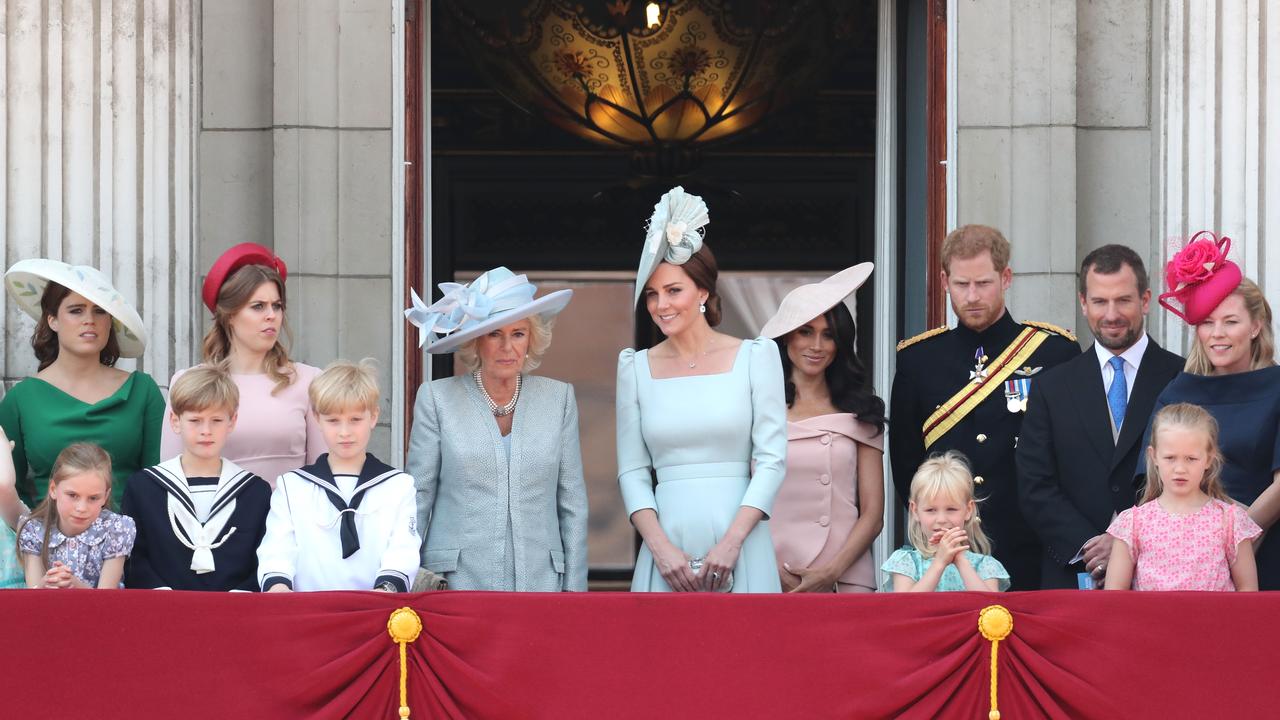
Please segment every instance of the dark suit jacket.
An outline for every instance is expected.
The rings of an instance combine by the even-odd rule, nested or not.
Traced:
[[[1183,369],[1184,359],[1150,341],[1140,363],[1117,442],[1112,440],[1110,416],[1097,355],[1093,347],[1051,371],[1033,385],[1016,453],[1020,503],[1026,518],[1039,535],[1044,548],[1041,576],[1043,588],[1076,588],[1076,574],[1084,571],[1083,563],[1068,564],[1087,540],[1106,531],[1114,514],[1133,506],[1135,499],[1134,469],[1142,450],[1140,442],[1159,393]]]

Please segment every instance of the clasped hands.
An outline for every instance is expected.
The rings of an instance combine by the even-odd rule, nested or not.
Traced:
[[[691,557],[673,544],[669,543],[654,552],[654,562],[660,574],[673,591],[684,592],[719,591],[728,580],[736,564],[741,548],[722,539],[705,555],[700,571],[695,573],[690,566]]]

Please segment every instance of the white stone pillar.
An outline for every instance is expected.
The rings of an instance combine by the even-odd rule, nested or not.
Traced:
[[[165,385],[174,369],[191,364],[189,341],[191,309],[194,299],[190,268],[194,239],[192,230],[194,105],[193,24],[192,0],[116,0],[107,3],[76,0],[10,0],[0,8],[0,155],[5,171],[0,176],[0,228],[4,267],[24,258],[47,257],[100,267],[141,313],[151,338],[141,362],[121,361],[121,367],[144,369]],[[37,366],[29,344],[34,322],[0,296],[3,319],[3,379],[9,384],[33,373]]]
[[[1164,50],[1157,81],[1161,115],[1157,176],[1158,228],[1155,240],[1162,264],[1168,257],[1168,240],[1185,238],[1204,228],[1232,237],[1231,255],[1248,277],[1257,281],[1274,306],[1280,302],[1280,175],[1280,8],[1271,0],[1242,0],[1215,5],[1201,0],[1165,0],[1158,34]],[[1174,349],[1186,351],[1190,333],[1182,323],[1162,312],[1166,320],[1161,342]]]

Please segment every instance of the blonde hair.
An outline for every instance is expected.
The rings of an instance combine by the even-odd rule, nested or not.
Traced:
[[[113,482],[111,458],[105,450],[93,443],[79,442],[66,446],[56,458],[50,473],[50,484],[55,487],[68,477],[91,472],[100,475],[105,484],[105,491],[103,509],[109,509]],[[49,564],[49,548],[52,531],[60,525],[55,496],[49,492],[28,515],[20,520],[14,532],[20,537],[25,525],[34,519],[42,524],[42,539],[39,556],[42,564],[47,568]],[[17,552],[21,564],[22,553],[20,545]]]
[[[966,503],[974,501],[975,485],[971,471],[963,455],[954,451],[948,451],[942,454],[936,454],[923,462],[913,477],[910,488],[910,499],[918,508],[922,500],[944,495]],[[971,516],[966,522],[964,527],[971,550],[985,555],[991,553],[991,542],[982,529],[976,502]],[[907,537],[912,546],[927,558],[936,553],[915,512],[908,512]]]
[[[208,363],[220,363],[228,357],[231,347],[230,319],[248,305],[257,289],[266,283],[273,283],[277,289],[283,309],[287,308],[285,283],[275,269],[260,265],[246,265],[230,275],[219,289],[213,319],[213,324],[203,340],[202,351],[204,361]],[[266,355],[264,371],[275,383],[272,396],[291,384],[296,376],[285,345],[278,339]],[[286,314],[282,315],[281,334],[291,343],[292,337]]]
[[[239,390],[227,370],[226,361],[217,365],[203,364],[189,369],[173,382],[169,392],[170,407],[173,414],[178,417],[187,412],[197,412],[212,409],[227,409],[232,415],[237,411],[239,402]]]
[[[334,414],[350,408],[358,408],[372,412],[378,409],[380,394],[376,374],[376,366],[373,359],[366,358],[357,363],[340,359],[328,365],[321,374],[311,381],[308,391],[311,407],[316,414]]]
[[[997,228],[984,225],[971,224],[958,227],[945,237],[941,250],[941,265],[943,270],[949,273],[951,262],[954,258],[965,259],[974,258],[984,251],[990,253],[994,268],[997,273],[1003,272],[1008,265],[1011,255],[1011,247],[1009,242]]]
[[[1251,358],[1250,371],[1275,366],[1275,345],[1272,310],[1263,293],[1254,281],[1245,278],[1229,296],[1236,295],[1241,297],[1251,320],[1260,324],[1261,328],[1259,334],[1251,342]],[[1205,351],[1197,333],[1195,333],[1184,369],[1186,372],[1199,375],[1211,375],[1214,369]]]
[[[522,370],[528,372],[535,370],[540,364],[551,343],[554,317],[545,318],[536,314],[520,319],[530,321],[530,340],[529,349]],[[461,344],[456,351],[456,359],[469,374],[480,369],[481,363],[477,348],[480,338],[478,337]]]
[[[1162,429],[1174,427],[1201,432],[1205,435],[1210,457],[1209,465],[1200,484],[1200,489],[1210,497],[1227,502],[1231,502],[1221,482],[1221,473],[1225,462],[1218,443],[1219,426],[1214,416],[1202,407],[1189,403],[1176,403],[1162,408],[1155,416],[1152,422],[1145,487],[1139,505],[1158,498],[1163,493],[1163,485],[1155,459],[1157,439]]]

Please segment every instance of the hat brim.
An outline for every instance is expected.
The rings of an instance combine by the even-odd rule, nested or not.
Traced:
[[[430,354],[443,354],[453,352],[462,344],[496,329],[534,315],[547,319],[555,316],[567,306],[573,295],[573,289],[563,289],[545,295],[517,308],[495,314],[480,322],[450,334],[427,342],[423,349]]]
[[[783,298],[777,311],[764,325],[760,334],[765,337],[778,338],[798,328],[826,312],[855,292],[865,283],[874,270],[874,263],[866,262],[845,269],[817,283],[812,283],[795,288]]]
[[[121,357],[130,358],[142,357],[148,340],[145,326],[139,314],[114,288],[104,274],[92,268],[94,274],[86,273],[82,269],[60,261],[38,258],[18,261],[5,273],[5,285],[9,294],[23,311],[38,322],[42,313],[40,302],[46,287],[51,282],[64,286],[105,310],[112,316]]]

